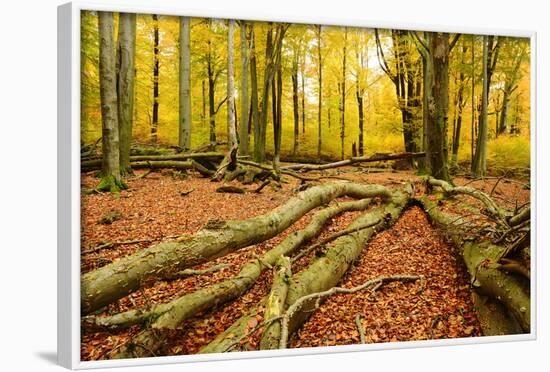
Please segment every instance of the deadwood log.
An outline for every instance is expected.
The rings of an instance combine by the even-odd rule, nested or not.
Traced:
[[[309,211],[334,199],[343,196],[358,198],[367,198],[377,196],[388,198],[392,194],[385,188],[378,185],[364,185],[346,182],[338,182],[311,187],[289,199],[286,203],[263,215],[239,221],[210,221],[194,236],[183,236],[176,241],[157,244],[98,269],[81,276],[81,313],[86,315],[136,290],[146,283],[221,256],[234,251],[269,239],[283,231]]]
[[[181,154],[159,155],[136,155],[130,156],[130,162],[136,162],[149,161],[153,162],[160,161],[184,161],[192,159],[197,160],[209,160],[218,163],[223,159],[224,155],[218,152],[203,152],[201,153],[185,153]],[[84,171],[96,170],[101,168],[101,159],[96,159],[90,160],[81,161],[81,170]]]
[[[430,187],[436,186],[441,187],[446,196],[453,196],[459,194],[467,195],[477,199],[483,203],[489,216],[495,219],[497,223],[503,226],[508,226],[507,220],[512,217],[512,213],[503,208],[499,207],[497,203],[487,194],[479,190],[472,187],[462,186],[454,186],[443,180],[439,180],[432,177],[429,177],[427,181]]]
[[[225,303],[242,295],[253,285],[265,269],[273,267],[281,256],[288,256],[305,243],[320,233],[324,225],[333,217],[343,212],[363,210],[369,206],[370,198],[356,201],[343,202],[323,209],[314,215],[311,222],[303,229],[292,233],[279,244],[260,257],[254,259],[245,264],[237,275],[221,282],[180,297],[168,303],[159,305],[146,309],[131,310],[127,312],[108,317],[85,317],[84,323],[95,328],[125,328],[155,318],[150,328],[143,331],[130,343],[119,351],[116,357],[121,358],[136,355],[146,356],[157,350],[161,346],[164,339],[164,334],[156,331],[163,329],[174,329],[183,321],[211,307]],[[137,351],[136,344],[143,344],[147,346],[147,350],[143,348]]]
[[[470,274],[472,286],[480,298],[474,296],[475,305],[478,312],[482,328],[485,335],[496,335],[518,333],[518,324],[524,332],[530,332],[530,297],[529,282],[520,276],[500,269],[499,261],[508,248],[493,244],[489,241],[464,240],[464,230],[472,230],[461,216],[441,211],[437,203],[424,196],[421,201],[432,222],[443,231],[445,236],[456,246],[462,249],[462,255],[466,266]]]
[[[283,167],[281,169],[305,172],[316,170],[323,170],[356,164],[357,163],[364,163],[382,161],[419,158],[420,157],[425,157],[425,152],[417,152],[415,153],[382,154],[376,154],[372,156],[355,157],[331,163],[323,164],[296,164]]]
[[[288,292],[290,277],[291,279],[291,263],[289,257],[281,257],[278,259],[271,290],[267,298],[264,314],[264,319],[266,320],[283,316],[285,311],[285,303]],[[280,321],[275,321],[265,326],[260,343],[260,349],[274,349],[278,348],[280,342],[281,326]]]
[[[402,191],[394,191],[388,202],[354,220],[349,227],[351,229],[379,221],[371,227],[360,230],[336,239],[327,245],[324,255],[315,259],[305,270],[292,276],[286,302],[287,308],[294,304],[298,299],[307,295],[328,290],[338,283],[354,261],[358,259],[369,239],[376,233],[392,225],[398,218],[403,210],[408,204],[413,194],[413,187],[408,183]],[[288,320],[288,334],[291,335],[307,318],[315,307],[315,301],[309,301],[298,308]]]
[[[251,309],[205,347],[199,351],[200,354],[209,353],[219,353],[232,351],[237,346],[247,337],[251,335],[257,330],[262,327],[268,327],[278,322],[282,322],[280,334],[273,334],[274,339],[278,338],[278,342],[271,349],[282,348],[286,348],[288,340],[288,322],[294,315],[298,311],[305,305],[314,300],[317,305],[323,298],[336,294],[352,294],[367,289],[374,291],[378,289],[383,285],[387,283],[397,281],[406,282],[422,280],[423,276],[401,275],[393,275],[391,276],[380,276],[355,287],[349,288],[333,287],[326,291],[311,293],[298,299],[285,311],[281,314],[268,318],[264,311],[264,321],[258,322],[257,315],[267,302],[267,297],[262,298],[257,306]]]

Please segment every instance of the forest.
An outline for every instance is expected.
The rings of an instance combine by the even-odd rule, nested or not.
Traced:
[[[517,37],[235,20],[85,11],[81,12],[81,284],[81,360],[113,359],[505,335],[531,333],[530,134],[530,40]]]

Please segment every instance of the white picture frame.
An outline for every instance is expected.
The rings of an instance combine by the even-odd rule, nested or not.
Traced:
[[[126,3],[117,1],[103,4],[93,2],[75,1],[58,7],[58,260],[58,361],[62,366],[72,369],[81,369],[179,363],[191,362],[319,354],[456,345],[463,345],[498,342],[535,340],[537,336],[536,282],[537,242],[537,222],[535,217],[531,235],[532,259],[531,275],[532,303],[531,311],[532,327],[530,334],[501,336],[375,344],[324,347],[267,351],[255,351],[208,355],[189,355],[120,360],[80,361],[80,146],[80,11],[87,10],[158,14],[178,16],[229,18],[263,21],[280,21],[300,23],[353,26],[375,28],[391,28],[513,36],[529,38],[531,47],[531,176],[532,182],[531,195],[532,213],[536,216],[537,187],[535,173],[537,168],[536,125],[536,32],[529,31],[482,29],[467,27],[450,27],[434,25],[404,24],[392,24],[369,20],[313,19],[284,15],[264,14],[252,11],[219,12],[203,9],[146,4],[138,2]]]

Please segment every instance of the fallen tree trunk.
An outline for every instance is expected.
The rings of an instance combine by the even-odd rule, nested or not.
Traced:
[[[392,194],[385,188],[377,185],[363,185],[346,182],[339,182],[312,187],[290,199],[283,205],[266,214],[240,221],[210,221],[194,236],[183,236],[175,242],[166,242],[155,245],[81,276],[81,313],[86,315],[134,291],[151,280],[161,278],[184,269],[213,259],[241,248],[262,242],[280,233],[312,209],[325,204],[340,196],[348,196],[356,198],[366,198],[376,196],[387,198]]]
[[[204,176],[211,176],[214,172],[208,169],[196,161],[192,160],[182,161],[174,161],[167,160],[163,161],[137,161],[139,162],[132,161],[130,165],[132,169],[164,169],[168,168],[180,170],[196,170]]]
[[[289,288],[288,284],[292,274],[290,259],[287,257],[280,257],[277,262],[278,266],[274,276],[272,287],[266,301],[266,305],[264,313],[264,320],[270,319],[283,316],[285,309],[285,303]],[[280,321],[275,321],[265,326],[260,343],[260,349],[274,349],[278,348],[280,342],[281,326]]]
[[[120,349],[115,357],[120,358],[135,356],[151,356],[162,344],[165,338],[163,333],[158,331],[164,329],[174,329],[183,321],[205,310],[232,300],[244,294],[256,281],[265,269],[274,266],[281,257],[288,256],[305,243],[320,233],[324,225],[333,217],[344,212],[362,210],[366,209],[370,203],[370,198],[356,201],[345,202],[324,209],[316,214],[306,228],[291,234],[275,247],[268,251],[263,256],[252,260],[245,264],[237,275],[221,282],[180,297],[168,303],[155,306],[151,308],[134,310],[108,317],[87,317],[83,319],[87,327],[96,328],[125,328],[151,319],[155,319],[150,328],[143,331],[139,334],[127,345]],[[135,344],[146,345],[146,348],[136,348]]]
[[[478,312],[482,328],[485,335],[496,335],[518,333],[518,324],[523,332],[530,332],[530,298],[528,281],[517,275],[503,271],[499,269],[499,262],[507,248],[493,244],[489,241],[478,242],[470,240],[464,241],[464,230],[473,230],[461,217],[444,212],[439,209],[437,203],[424,196],[421,201],[432,222],[444,231],[446,236],[455,246],[463,248],[462,255],[467,268],[470,274],[473,287],[479,297],[474,296],[475,307]]]
[[[323,164],[296,164],[283,167],[282,169],[306,172],[316,170],[323,170],[345,166],[360,163],[405,159],[410,159],[422,157],[426,157],[424,152],[418,152],[416,153],[383,154],[378,154],[371,156],[355,157],[335,162]]]
[[[408,184],[403,191],[394,192],[388,202],[370,212],[359,217],[349,226],[350,230],[359,226],[367,225],[376,221],[380,221],[371,227],[338,238],[327,246],[324,256],[316,258],[308,268],[292,277],[288,294],[286,300],[287,309],[300,298],[313,293],[326,291],[335,286],[341,279],[352,263],[359,257],[367,242],[375,233],[386,228],[395,222],[409,202],[413,194],[412,186]],[[309,301],[296,310],[288,321],[288,334],[291,335],[308,317],[315,306],[315,301]]]
[[[130,156],[130,161],[133,162],[150,161],[154,162],[161,161],[183,161],[193,159],[197,160],[204,159],[219,162],[224,158],[224,154],[217,152],[203,152],[201,153],[187,153],[181,154],[159,155],[136,155]],[[90,160],[81,161],[81,170],[84,171],[96,170],[101,168],[101,159],[96,159]]]
[[[86,317],[85,322],[90,326],[109,328],[126,328],[135,324],[141,323],[145,320],[153,317],[158,318],[173,307],[179,307],[186,311],[178,311],[177,316],[172,316],[171,320],[175,325],[203,310],[232,300],[245,293],[254,283],[265,269],[275,265],[277,258],[281,256],[287,256],[291,254],[304,244],[319,234],[324,226],[330,219],[343,212],[363,210],[369,206],[371,199],[360,200],[340,203],[334,206],[325,208],[315,214],[311,221],[305,228],[290,235],[279,244],[260,257],[253,259],[242,266],[238,274],[231,278],[181,297],[166,304],[154,306],[148,309],[131,310],[125,313],[104,317]],[[187,269],[170,276],[169,279],[179,275]],[[206,268],[203,272],[210,270]]]
[[[497,223],[504,226],[508,226],[507,220],[512,217],[511,213],[503,208],[499,207],[495,201],[488,195],[483,192],[472,187],[460,186],[454,186],[443,180],[439,180],[432,177],[429,177],[427,181],[430,187],[436,186],[441,187],[446,196],[453,196],[459,194],[467,195],[477,199],[483,203],[489,216],[495,219]]]

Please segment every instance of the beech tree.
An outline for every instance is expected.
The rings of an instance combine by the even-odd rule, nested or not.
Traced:
[[[476,177],[481,177],[485,175],[487,168],[486,162],[487,158],[487,146],[488,124],[488,97],[489,93],[488,52],[490,45],[489,38],[485,35],[483,38],[483,80],[482,103],[480,118],[479,133],[476,144],[475,155],[472,164],[472,174]]]
[[[190,69],[191,60],[190,51],[190,17],[180,17],[180,49],[179,72],[179,138],[178,143],[181,150],[185,152],[190,150],[191,146],[191,119],[192,115],[191,100],[191,83],[190,79],[191,74]]]
[[[424,92],[426,107],[426,156],[430,173],[433,177],[444,180],[450,180],[446,157],[447,145],[448,112],[449,90],[449,55],[459,38],[460,34],[456,34],[450,42],[448,33],[426,32],[424,39],[414,31],[412,34],[418,49],[424,60],[424,71],[423,82],[426,88]]]
[[[151,141],[156,144],[158,137],[158,130],[159,108],[159,73],[160,69],[159,54],[160,51],[159,46],[160,39],[159,30],[159,19],[158,15],[154,14],[152,15],[153,23],[153,98],[152,111],[151,134]]]
[[[99,77],[101,101],[102,135],[102,162],[101,181],[97,189],[101,191],[107,191],[116,192],[127,186],[121,181],[120,174],[119,131],[118,116],[118,108],[116,82],[116,64],[114,34],[114,16],[112,12],[99,12],[99,19],[98,23],[99,31]]]
[[[243,155],[248,155],[249,135],[249,100],[248,83],[249,49],[247,37],[247,22],[243,21],[240,21],[240,32],[241,68],[240,105],[241,111],[240,109],[239,145],[239,152]]]
[[[119,13],[118,37],[117,54],[117,91],[119,138],[119,150],[120,172],[123,175],[131,171],[130,164],[130,152],[132,136],[133,119],[134,111],[134,87],[135,65],[136,29],[136,14],[132,13]]]
[[[228,143],[230,148],[238,144],[236,131],[235,114],[235,98],[234,75],[234,40],[235,20],[228,20],[228,31],[227,35],[228,39],[227,48],[227,116],[227,123]]]

